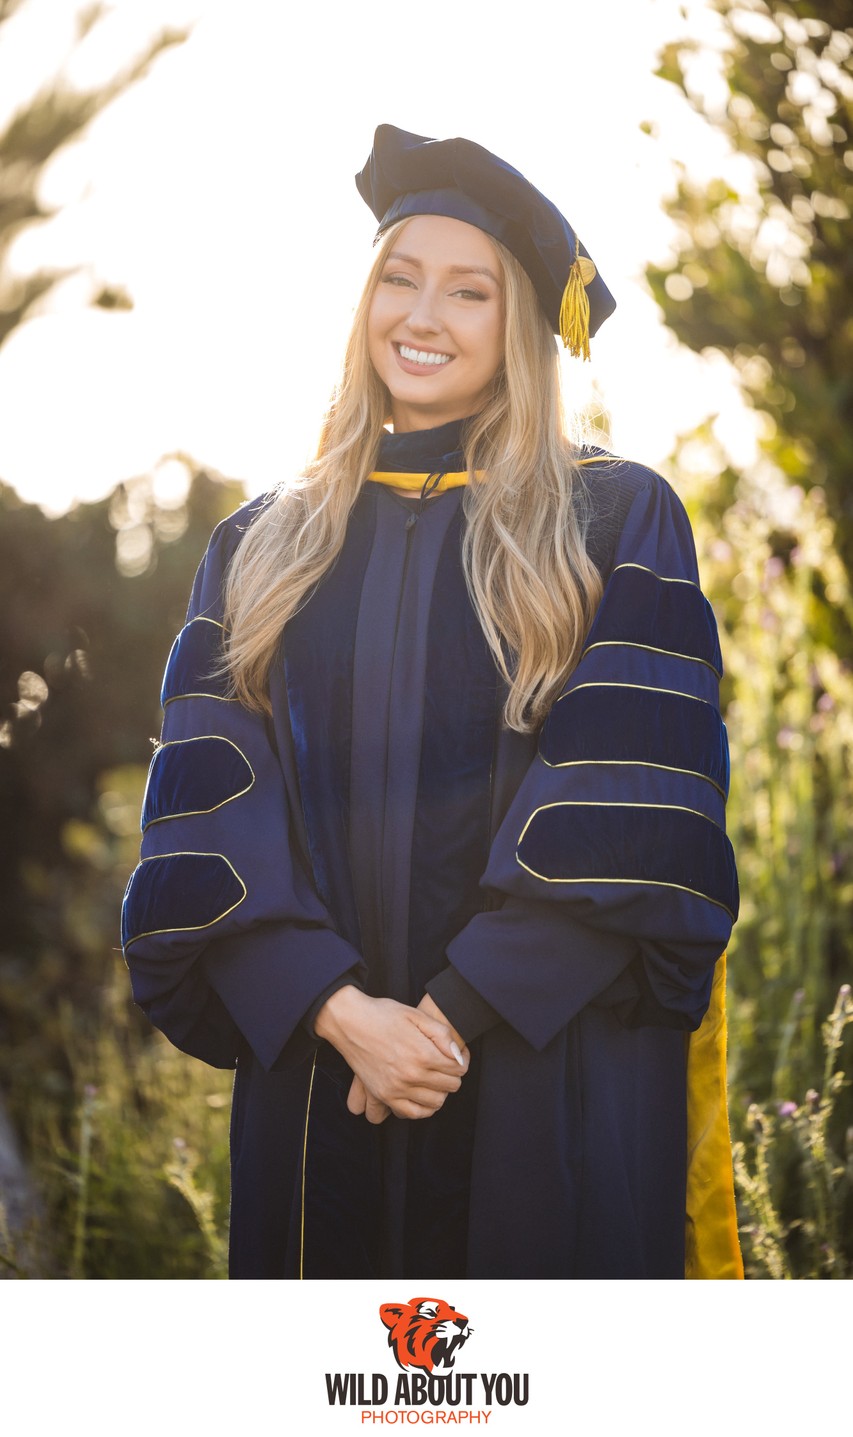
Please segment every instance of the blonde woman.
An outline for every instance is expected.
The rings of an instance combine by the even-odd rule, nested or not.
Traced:
[[[357,186],[379,221],[378,252],[354,320],[338,390],[308,472],[234,514],[214,532],[164,676],[164,728],[145,794],[142,856],[125,895],[122,938],[137,1001],[177,1046],[216,1066],[233,1067],[231,1277],[739,1277],[722,1069],[724,952],[738,904],[734,862],[724,828],[728,754],[717,702],[720,656],[713,616],[700,590],[690,526],[674,491],[649,469],[570,444],[562,429],[555,331],[580,355],[615,303],[568,222],[521,174],[469,140],[435,141],[382,125]]]

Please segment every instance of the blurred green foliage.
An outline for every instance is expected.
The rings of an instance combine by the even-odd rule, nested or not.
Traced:
[[[727,99],[724,105],[701,89],[702,47],[695,41],[676,42],[663,51],[659,74],[679,87],[693,108],[724,133],[746,165],[737,189],[724,178],[701,187],[683,171],[668,211],[678,227],[678,256],[668,265],[648,267],[646,277],[669,325],[680,341],[697,351],[718,349],[736,366],[745,398],[762,414],[766,462],[804,489],[821,488],[838,526],[838,548],[849,573],[853,565],[853,433],[849,421],[853,397],[853,252],[848,231],[853,199],[853,63],[853,12],[847,0],[712,0],[720,20]],[[737,476],[726,475],[718,499],[724,505],[731,500]],[[841,630],[848,656],[853,643],[848,614]]]
[[[659,71],[709,123],[722,130],[742,162],[737,186],[724,178],[702,188],[683,171],[668,209],[677,229],[673,261],[647,269],[649,285],[677,339],[697,352],[719,351],[735,366],[744,398],[759,414],[759,456],[742,471],[732,468],[710,422],[680,439],[671,466],[695,527],[703,582],[724,629],[725,705],[733,756],[729,826],[740,869],[742,905],[730,958],[730,1092],[749,1277],[850,1276],[853,1271],[853,1101],[845,1072],[851,1067],[848,984],[853,973],[853,845],[848,818],[853,810],[853,433],[849,421],[853,383],[852,255],[848,225],[853,198],[853,37],[849,2],[712,0],[719,19],[725,100],[703,82],[703,52],[690,40],[666,47]]]
[[[838,1122],[839,1101],[849,1081],[838,1065],[849,1025],[853,1024],[853,1002],[849,985],[841,985],[834,1008],[822,1026],[824,1060],[820,1090],[809,1088],[800,1102],[788,1099],[768,1107],[753,1103],[748,1106],[744,1127],[745,1137],[734,1144],[734,1169],[745,1219],[744,1232],[748,1276],[787,1279],[794,1277],[850,1278],[853,1274],[849,1228],[853,1217],[853,1130]]]
[[[30,1246],[40,1255],[34,1276],[102,1279],[223,1278],[227,1275],[228,1183],[228,1120],[232,1075],[190,1061],[140,1021],[130,1002],[124,966],[113,961],[101,968],[99,985],[91,988],[86,1009],[60,1001],[55,1013],[55,1031],[69,1080],[47,1090],[43,1084],[16,1085],[17,1104],[47,1213],[46,1225],[30,1235]]]
[[[158,690],[171,638],[183,623],[192,575],[214,525],[245,499],[242,486],[171,461],[159,474],[184,472],[186,493],[157,499],[158,474],[120,485],[109,498],[51,519],[0,485],[0,604],[6,617],[0,642],[0,904],[6,918],[0,936],[0,1082],[46,1194],[52,1229],[61,1236],[51,1256],[60,1274],[115,1277],[221,1275],[224,1253],[205,1239],[200,1220],[211,1202],[222,1223],[227,1215],[227,1111],[231,1077],[192,1063],[155,1036],[133,1005],[119,945],[119,915],[123,888],[138,856],[140,807],[147,765],[160,723]],[[72,1238],[80,1217],[81,1192],[86,1198],[85,1241]],[[90,1136],[81,1149],[78,1129],[82,1122]]]

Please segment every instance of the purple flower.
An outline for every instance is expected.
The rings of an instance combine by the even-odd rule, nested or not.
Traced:
[[[780,1117],[791,1117],[797,1112],[797,1104],[791,1100],[787,1100],[777,1104],[777,1110]]]

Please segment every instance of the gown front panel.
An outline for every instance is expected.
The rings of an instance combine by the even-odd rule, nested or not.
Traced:
[[[217,530],[196,582],[178,664],[171,663],[164,737],[176,752],[199,734],[224,736],[252,763],[253,785],[208,815],[163,813],[171,799],[164,783],[150,795],[160,821],[150,824],[125,904],[124,941],[137,999],[173,1042],[212,1063],[237,1066],[232,1117],[231,1276],[236,1277],[683,1277],[686,1154],[685,1030],[697,1026],[737,902],[733,871],[724,892],[719,793],[697,759],[687,792],[673,768],[661,797],[645,791],[669,761],[664,730],[630,696],[694,684],[693,701],[716,712],[708,665],[676,653],[677,686],[654,670],[671,641],[652,611],[642,632],[610,628],[579,666],[576,686],[612,691],[631,749],[599,753],[560,720],[537,755],[537,736],[512,734],[500,723],[504,694],[469,597],[461,562],[463,491],[453,488],[417,508],[376,484],[366,484],[355,506],[339,558],[288,625],[270,684],[272,713],[268,722],[201,686],[190,643],[221,622],[222,577],[243,529],[243,513]],[[472,1065],[459,1091],[429,1120],[370,1125],[345,1108],[352,1074],[331,1045],[316,1042],[304,1017],[330,984],[344,979],[412,1004],[451,970],[493,1012],[494,1025],[471,1043]],[[594,483],[589,549],[606,580],[612,566],[656,574],[665,595],[693,591],[697,575],[688,524],[668,486],[637,466],[604,462]],[[601,874],[619,876],[649,806],[705,805],[714,836],[717,889],[708,889],[700,861],[692,892],[679,888],[679,867],[665,843],[655,855],[652,879],[610,889]],[[179,898],[185,854],[234,875],[246,892],[221,919],[196,911],[204,894]],[[552,808],[578,817],[572,844],[525,868],[517,850],[532,816]],[[616,800],[624,813],[624,841],[602,825]],[[607,586],[600,627],[620,612],[617,585]]]
[[[370,485],[355,508],[357,562],[347,552],[284,636],[285,670],[297,768],[312,802],[304,805],[309,850],[323,852],[332,912],[340,908],[333,875],[353,893],[368,992],[417,1004],[427,981],[444,967],[446,943],[482,901],[479,882],[488,852],[492,766],[499,715],[498,675],[467,595],[461,564],[461,490],[452,490],[417,504]],[[475,1062],[462,1087],[429,1122],[410,1123],[391,1116],[378,1128],[355,1122],[344,1106],[351,1076],[340,1056],[324,1044],[318,1053],[308,1118],[304,1176],[305,1221],[302,1265],[307,1275],[334,1275],[334,1252],[352,1275],[352,1253],[362,1249],[367,1231],[374,1275],[416,1275],[431,1260],[450,1276],[463,1273],[467,1240],[469,1173],[477,1089]],[[342,1210],[337,1179],[343,1169],[361,1173],[359,1197]],[[343,658],[340,627],[352,638],[351,660]],[[321,730],[327,753],[318,761],[312,740]],[[336,849],[344,821],[347,828],[346,858]]]

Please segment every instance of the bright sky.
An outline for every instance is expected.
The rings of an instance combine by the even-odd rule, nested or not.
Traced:
[[[352,183],[381,121],[437,137],[465,134],[508,160],[559,205],[583,238],[619,305],[593,344],[592,364],[566,361],[570,394],[584,403],[595,391],[611,417],[614,448],[653,465],[662,466],[677,434],[719,410],[719,431],[735,455],[749,456],[753,432],[724,361],[705,362],[676,347],[639,279],[645,262],[666,255],[672,234],[659,202],[673,182],[673,158],[708,178],[726,164],[725,145],[653,71],[659,46],[686,31],[707,44],[706,83],[713,85],[715,23],[704,0],[533,1],[509,8],[452,0],[417,5],[368,0],[296,6],[246,0],[119,0],[65,69],[80,86],[110,77],[164,18],[197,17],[190,41],[158,59],[148,78],[116,103],[47,171],[42,197],[63,210],[58,218],[15,242],[14,265],[82,265],[84,271],[0,349],[0,476],[27,498],[58,512],[77,498],[92,499],[175,451],[244,481],[251,495],[302,465],[314,442],[371,251],[375,223]],[[70,54],[72,0],[29,0],[0,33],[0,122]],[[120,284],[134,297],[132,313],[108,313],[83,307],[94,279]],[[644,119],[655,122],[655,138],[639,131]]]

